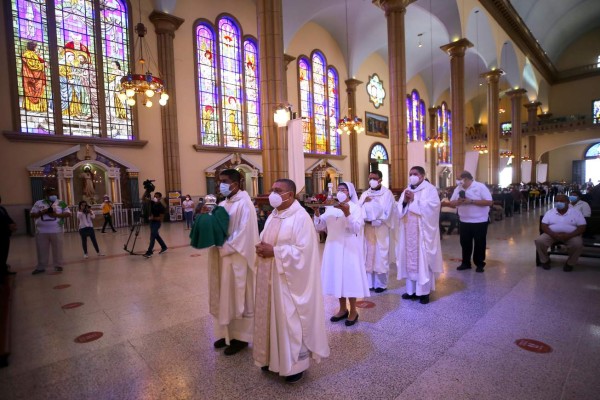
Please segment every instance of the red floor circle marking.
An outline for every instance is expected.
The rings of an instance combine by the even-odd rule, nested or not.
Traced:
[[[191,254],[190,257],[200,257],[203,255],[201,254]]]
[[[68,288],[72,285],[68,284],[62,284],[60,285],[54,286],[53,289],[63,289]]]
[[[61,308],[64,309],[73,309],[81,306],[85,304],[82,302],[72,302],[74,303],[69,303],[62,306]]]
[[[356,307],[359,308],[373,308],[377,305],[373,302],[369,301],[357,301],[356,303]]]
[[[83,334],[79,336],[74,339],[74,342],[79,343],[86,343],[97,340],[103,336],[103,332],[99,332],[95,331],[97,332],[90,332]]]
[[[515,341],[516,345],[525,350],[537,353],[549,353],[553,351],[552,347],[542,342],[536,340],[530,339],[519,339]]]
[[[458,262],[462,262],[462,259],[460,258],[450,258],[449,261]]]

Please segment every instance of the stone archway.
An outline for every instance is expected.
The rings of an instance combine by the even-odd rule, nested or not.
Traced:
[[[233,153],[222,159],[205,169],[207,193],[215,194],[216,192],[217,180],[219,172],[226,169],[236,169],[242,174],[242,189],[247,191],[250,197],[254,198],[255,197],[262,192],[262,167],[245,159],[245,158],[238,153]]]

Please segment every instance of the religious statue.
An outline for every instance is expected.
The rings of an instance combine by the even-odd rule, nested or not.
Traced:
[[[92,171],[90,166],[85,166],[80,176],[83,180],[83,194],[84,198],[91,204],[95,204],[95,194],[96,194],[94,182],[94,175]]]

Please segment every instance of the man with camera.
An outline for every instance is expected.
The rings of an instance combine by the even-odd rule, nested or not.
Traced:
[[[460,242],[462,250],[462,264],[456,268],[460,271],[471,268],[471,255],[473,258],[473,262],[476,266],[476,272],[484,273],[485,262],[486,240],[490,206],[492,206],[493,202],[491,194],[488,188],[483,184],[474,180],[470,172],[464,170],[460,175],[457,181],[457,186],[452,195],[449,204],[450,206],[457,207],[460,223]]]
[[[34,275],[44,273],[49,263],[49,254],[51,248],[53,259],[54,267],[56,271],[63,271],[63,229],[64,219],[72,215],[66,203],[58,199],[55,188],[45,188],[45,198],[36,202],[31,209],[30,216],[35,219],[36,231],[36,246],[38,263],[35,269],[32,273]]]
[[[159,254],[164,254],[167,250],[167,246],[159,234],[160,227],[166,211],[165,207],[161,204],[162,194],[159,192],[155,192],[150,208],[149,223],[150,221],[150,243],[147,252],[143,255],[146,259],[152,257],[155,241],[157,241],[161,247]]]

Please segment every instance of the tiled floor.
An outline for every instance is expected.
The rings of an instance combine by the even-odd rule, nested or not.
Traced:
[[[78,234],[65,234],[65,252],[68,262],[62,274],[33,276],[29,273],[36,261],[33,238],[15,237],[9,262],[17,272],[13,309],[13,348],[10,367],[0,369],[0,399],[302,399],[313,398],[336,399],[600,399],[600,264],[597,259],[582,259],[573,273],[562,272],[563,257],[555,256],[550,272],[535,267],[533,240],[537,231],[539,209],[491,224],[488,235],[488,264],[484,274],[455,270],[461,253],[457,234],[443,239],[445,273],[439,277],[430,305],[401,300],[404,285],[392,278],[390,291],[368,298],[377,306],[361,310],[358,324],[350,328],[328,322],[331,357],[316,365],[312,365],[302,382],[292,386],[254,366],[250,349],[229,358],[213,348],[212,318],[208,313],[206,257],[188,245],[187,234],[180,224],[165,225],[162,230],[170,251],[150,259],[129,255],[122,249],[130,232],[122,228],[118,233],[96,234],[107,257],[92,256],[83,261]],[[529,352],[515,346],[516,339],[534,339],[550,345],[554,351],[544,354]],[[84,344],[74,343],[76,336],[93,331],[103,332],[101,339]],[[143,228],[136,249],[142,252],[147,244],[148,228]],[[326,316],[336,312],[337,298],[326,298]],[[74,302],[84,302],[80,308],[62,310],[61,306]],[[71,285],[64,289],[53,289],[60,284]]]

